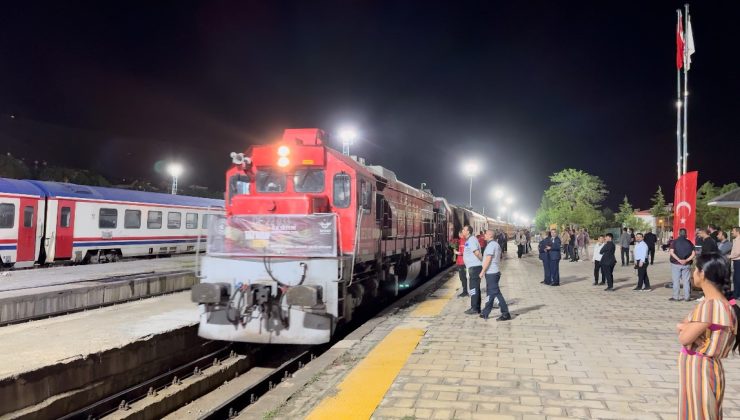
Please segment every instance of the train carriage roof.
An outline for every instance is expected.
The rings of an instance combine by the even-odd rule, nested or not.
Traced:
[[[32,183],[26,180],[21,180],[5,178],[0,178],[0,193],[17,194],[38,196],[39,197],[43,196],[43,191],[38,187]]]
[[[39,188],[47,195],[51,197],[64,197],[111,201],[131,202],[192,207],[212,207],[223,208],[224,204],[224,200],[188,196],[130,190],[113,188],[88,186],[67,183],[32,180],[28,182],[33,184]]]

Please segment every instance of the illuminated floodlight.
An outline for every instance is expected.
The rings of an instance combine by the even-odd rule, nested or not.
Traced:
[[[350,154],[349,149],[350,145],[352,145],[358,137],[359,135],[358,131],[354,127],[350,126],[345,126],[339,130],[338,134],[343,146],[343,154],[348,156]]]
[[[480,168],[477,162],[473,161],[466,161],[463,165],[463,170],[466,176],[470,177],[474,177],[479,171]]]
[[[510,197],[506,197],[505,202],[507,205],[511,205],[516,200],[513,197],[509,196]]]
[[[493,189],[492,193],[495,199],[500,199],[504,196],[505,192],[505,190],[501,187],[497,187]]]
[[[288,166],[289,164],[289,160],[287,157],[283,156],[278,159],[277,163],[279,167],[284,168]]]
[[[280,157],[287,157],[290,153],[290,148],[287,146],[283,145],[278,148],[277,152]]]

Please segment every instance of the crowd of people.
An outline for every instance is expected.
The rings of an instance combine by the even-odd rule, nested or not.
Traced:
[[[671,301],[691,301],[691,285],[702,290],[701,302],[676,327],[681,349],[679,357],[679,419],[721,418],[725,379],[721,360],[740,347],[739,326],[740,310],[735,301],[740,297],[740,227],[733,228],[731,234],[710,224],[706,229],[699,230],[693,243],[688,239],[686,230],[680,230],[678,236],[664,248],[670,255],[672,282],[666,286],[674,288]],[[622,267],[634,265],[638,276],[635,291],[652,291],[648,269],[654,262],[657,237],[650,229],[643,233],[624,228],[616,240],[611,232],[599,236],[593,244],[587,230],[566,228],[560,235],[556,228],[533,236],[538,243],[538,253],[543,265],[544,278],[541,283],[550,286],[560,286],[560,261],[565,259],[571,262],[586,261],[592,256],[594,285],[606,285],[605,291],[614,292],[614,270],[619,252]],[[465,313],[488,319],[494,308],[499,307],[501,311],[500,321],[508,321],[512,318],[500,287],[502,254],[505,253],[508,237],[504,231],[487,230],[474,237],[471,226],[465,226],[460,233],[457,264],[462,286],[460,297],[470,296],[471,306]],[[514,235],[518,259],[530,252],[530,232],[521,230]],[[481,281],[486,283],[486,303],[482,306]]]

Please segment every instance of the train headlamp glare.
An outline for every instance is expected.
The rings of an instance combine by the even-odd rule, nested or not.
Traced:
[[[284,157],[280,157],[277,162],[277,165],[282,168],[287,167],[289,164],[289,160],[288,158],[283,156]]]
[[[284,146],[280,146],[277,151],[278,156],[282,157],[286,157],[290,154],[290,150],[288,146],[282,145]]]

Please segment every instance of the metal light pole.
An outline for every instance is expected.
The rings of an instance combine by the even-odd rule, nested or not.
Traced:
[[[469,161],[464,164],[464,171],[466,175],[470,178],[469,187],[469,206],[472,210],[472,196],[473,180],[474,176],[478,173],[479,169],[478,163],[474,161]]]
[[[168,173],[172,176],[172,183],[171,194],[176,195],[177,193],[177,187],[178,177],[183,173],[183,166],[178,163],[171,163],[167,169]]]

